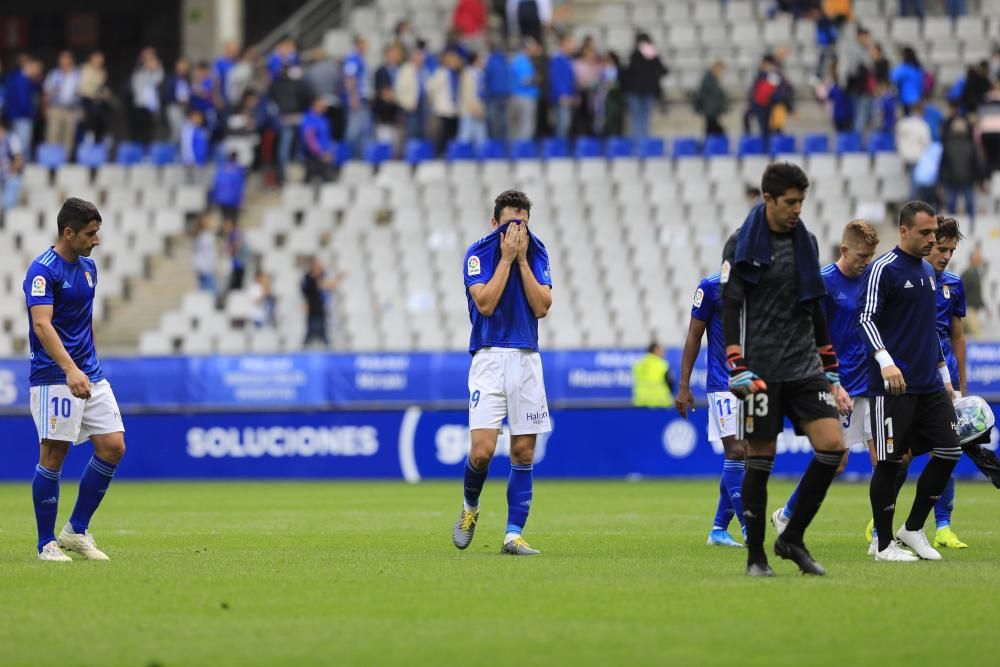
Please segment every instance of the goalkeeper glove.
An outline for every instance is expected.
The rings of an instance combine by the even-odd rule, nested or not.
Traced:
[[[727,356],[727,365],[729,376],[729,387],[731,392],[739,398],[744,398],[748,395],[757,391],[766,391],[767,385],[761,378],[748,368],[742,354],[734,352]]]
[[[834,387],[840,385],[839,370],[839,363],[834,349],[831,343],[817,349],[818,351],[826,378]]]

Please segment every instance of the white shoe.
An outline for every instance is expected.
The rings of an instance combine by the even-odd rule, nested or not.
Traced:
[[[878,552],[878,541],[876,536],[872,541],[868,549],[867,554],[869,556],[876,556]]]
[[[774,511],[771,516],[771,522],[778,536],[782,534],[789,522],[789,519],[784,517],[784,508],[782,507]]]
[[[932,547],[928,541],[922,528],[916,531],[907,531],[904,524],[897,532],[896,536],[900,541],[911,549],[919,558],[929,560],[941,560],[942,558],[939,552]]]
[[[110,558],[97,548],[93,537],[88,529],[83,535],[75,533],[68,522],[57,537],[58,545],[64,549],[76,552],[90,560],[106,561]]]
[[[70,562],[73,560],[61,551],[56,541],[51,541],[45,544],[38,556],[39,560],[45,561]]]
[[[887,547],[881,551],[877,551],[877,541],[872,544],[872,550],[876,550],[874,557],[876,561],[897,562],[914,562],[919,560],[916,556],[902,549],[895,541],[891,541]]]

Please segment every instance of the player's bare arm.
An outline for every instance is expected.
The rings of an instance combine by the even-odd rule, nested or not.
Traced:
[[[967,378],[966,351],[966,337],[964,332],[963,319],[957,316],[952,316],[952,328],[951,339],[953,351],[956,358],[959,374],[959,378],[952,378],[952,382],[953,386],[957,385],[963,396],[968,394]]]
[[[681,416],[687,418],[689,411],[694,411],[694,401],[690,386],[690,380],[694,365],[701,347],[701,343],[708,323],[691,316],[688,331],[681,359],[681,371],[678,391],[675,401],[676,409]]]
[[[520,226],[514,226],[505,233],[501,231],[501,256],[491,279],[485,284],[480,283],[469,286],[469,293],[480,313],[488,317],[492,315],[502,295],[510,274],[511,268],[517,257],[520,230]]]
[[[91,384],[89,378],[79,369],[66,350],[51,322],[53,310],[53,305],[36,305],[31,308],[32,325],[34,332],[48,354],[66,374],[67,384],[74,396],[85,399],[90,398],[91,392]]]

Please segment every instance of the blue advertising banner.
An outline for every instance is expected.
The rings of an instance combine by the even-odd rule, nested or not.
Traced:
[[[460,478],[470,445],[466,410],[429,410],[413,407],[403,410],[365,411],[149,414],[125,415],[127,454],[116,476],[121,479],[383,479],[416,482],[422,479]],[[706,431],[707,410],[697,409],[690,420],[681,419],[674,410],[614,408],[610,409],[565,409],[552,411],[553,432],[540,436],[536,448],[536,473],[539,478],[613,478],[718,476],[722,469],[721,445],[708,442]],[[37,437],[33,421],[25,415],[0,416],[4,437],[0,459],[0,480],[30,481],[37,458]],[[787,430],[779,439],[775,474],[800,475],[810,461],[811,451],[808,442]],[[90,445],[76,446],[67,459],[63,480],[76,480],[90,456]],[[847,474],[866,477],[871,471],[867,451],[851,454]],[[509,455],[509,435],[500,436],[494,473],[505,474]],[[957,474],[981,477],[970,461],[963,457]],[[923,466],[926,456],[915,462],[914,472]]]

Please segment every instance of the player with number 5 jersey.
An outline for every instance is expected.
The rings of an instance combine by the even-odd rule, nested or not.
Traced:
[[[471,544],[479,515],[479,500],[505,419],[509,425],[511,467],[507,488],[508,520],[501,553],[522,556],[540,554],[522,538],[533,496],[532,470],[537,434],[552,430],[538,347],[538,319],[545,317],[552,303],[550,265],[545,245],[528,229],[531,202],[523,192],[505,191],[496,198],[490,224],[494,231],[472,245],[466,253],[464,277],[472,330],[469,351],[473,355],[468,379],[471,450],[465,464],[463,508],[453,530],[453,543],[462,550]]]
[[[37,549],[41,561],[71,561],[59,548],[75,552],[90,560],[109,560],[106,554],[98,549],[88,525],[106,493],[125,449],[123,423],[115,397],[97,359],[93,336],[92,308],[98,280],[97,267],[89,255],[100,242],[101,217],[95,205],[77,198],[66,199],[57,216],[58,241],[30,264],[23,286],[29,318],[30,372],[30,408],[38,431],[40,454],[33,481],[32,490],[38,535]],[[82,476],[77,501],[68,523],[56,538],[54,531],[58,507],[60,476],[63,462],[71,446],[90,439],[95,451]]]

